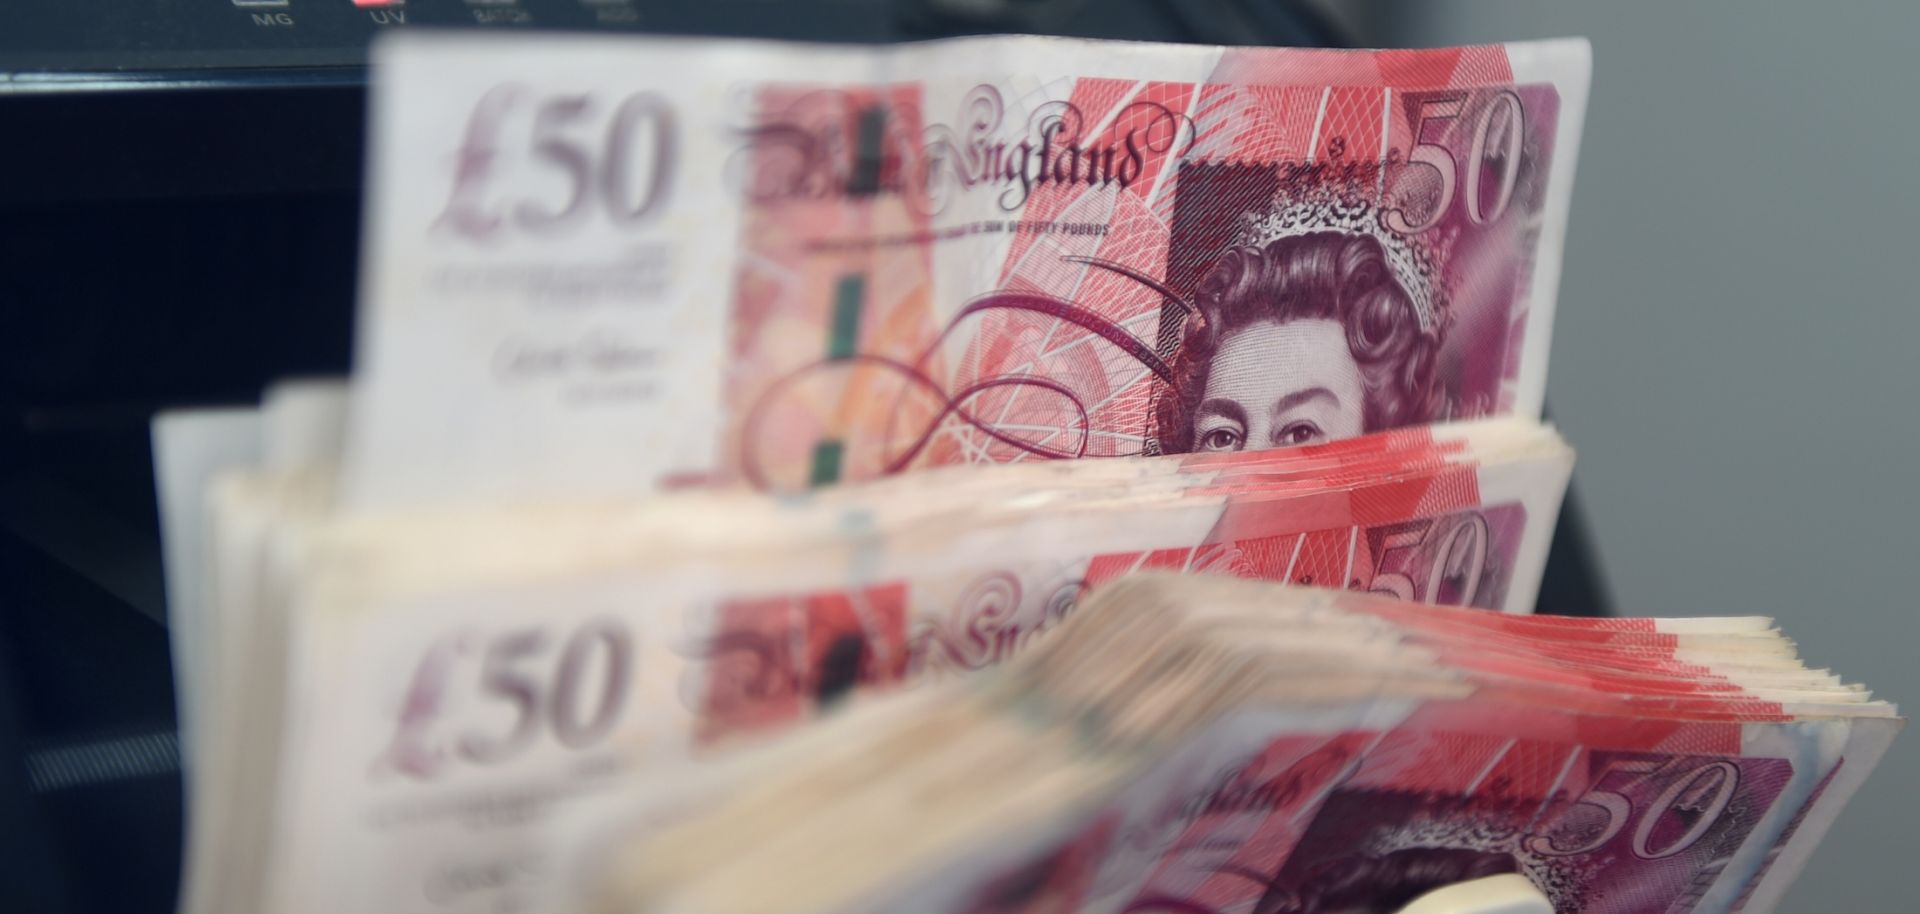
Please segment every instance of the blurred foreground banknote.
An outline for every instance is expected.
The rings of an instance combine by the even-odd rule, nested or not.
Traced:
[[[1802,663],[1767,619],[1563,619],[1514,617],[1406,604],[1388,598],[1197,575],[1139,575],[1101,589],[1034,650],[987,674],[858,706],[774,746],[749,752],[625,800],[578,811],[568,836],[584,845],[553,909],[660,914],[984,914],[988,912],[1154,912],[1158,914],[1379,914],[1490,911],[1437,894],[1504,875],[1540,906],[1497,910],[1591,914],[1768,911],[1904,723],[1891,706]]]

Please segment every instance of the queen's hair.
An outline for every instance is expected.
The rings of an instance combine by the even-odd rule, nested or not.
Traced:
[[[1379,241],[1369,235],[1322,231],[1277,238],[1260,246],[1233,247],[1223,254],[1197,285],[1171,368],[1171,383],[1154,405],[1154,436],[1160,453],[1188,453],[1194,448],[1194,416],[1204,392],[1212,362],[1223,341],[1251,324],[1318,318],[1341,323],[1350,352],[1359,368],[1364,388],[1363,431],[1371,432],[1429,421],[1438,413],[1440,397],[1433,382],[1441,331],[1424,327],[1410,295],[1395,277]]]

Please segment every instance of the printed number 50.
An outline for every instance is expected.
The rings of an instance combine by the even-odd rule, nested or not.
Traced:
[[[460,738],[460,753],[479,763],[497,762],[517,753],[538,735],[544,711],[555,740],[567,748],[585,748],[613,727],[624,697],[631,649],[626,631],[618,625],[603,621],[583,626],[570,637],[561,652],[550,689],[536,672],[525,669],[522,662],[532,662],[545,646],[544,633],[534,628],[512,633],[495,640],[486,652],[481,671],[482,692],[513,706],[515,721],[503,736],[469,733]],[[590,713],[582,713],[581,677],[596,647],[603,651],[606,659],[599,694]]]
[[[1517,181],[1525,115],[1519,97],[1511,91],[1502,91],[1481,110],[1468,152],[1464,177],[1464,202],[1469,219],[1476,225],[1499,219],[1509,204]],[[1424,165],[1432,169],[1440,183],[1436,200],[1417,224],[1410,221],[1404,208],[1395,208],[1385,213],[1384,222],[1389,229],[1399,234],[1416,234],[1437,224],[1451,206],[1456,192],[1458,164],[1446,145],[1423,142],[1428,123],[1459,118],[1468,99],[1464,96],[1422,102],[1413,133],[1414,144],[1407,158],[1408,165]],[[1484,201],[1481,182],[1491,151],[1499,153],[1495,160],[1500,168],[1500,182],[1491,204]],[[1492,151],[1488,148],[1498,114],[1505,114],[1504,148]]]
[[[1632,835],[1630,849],[1638,858],[1653,860],[1674,856],[1696,843],[1713,827],[1732,800],[1740,778],[1738,766],[1723,760],[1701,765],[1670,783],[1643,813]],[[1591,838],[1571,847],[1556,847],[1548,836],[1529,837],[1525,846],[1529,851],[1545,856],[1572,856],[1593,852],[1615,838],[1626,828],[1634,812],[1631,801],[1623,793],[1592,789],[1573,805],[1600,809],[1606,816],[1606,824]],[[1716,777],[1711,786],[1712,795],[1683,834],[1664,847],[1652,847],[1653,833],[1663,816],[1673,809],[1679,798],[1700,783],[1702,777]],[[1610,762],[1595,781],[1596,786],[1613,773],[1651,773],[1668,764],[1652,760]]]
[[[1413,578],[1403,573],[1381,573],[1374,578],[1371,588],[1374,592],[1391,594],[1399,599],[1442,605],[1442,586],[1452,578],[1461,581],[1460,594],[1452,605],[1467,606],[1475,605],[1486,569],[1486,558],[1492,542],[1486,518],[1478,514],[1468,514],[1458,520],[1439,537],[1427,572],[1425,591],[1419,591]],[[1384,563],[1388,554],[1399,549],[1422,549],[1433,539],[1442,522],[1436,520],[1417,530],[1400,531],[1386,537],[1382,544],[1381,558]]]

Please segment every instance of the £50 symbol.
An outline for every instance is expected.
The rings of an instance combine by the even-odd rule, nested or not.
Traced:
[[[659,214],[671,185],[677,145],[676,120],[672,107],[656,93],[638,91],[609,106],[588,93],[543,95],[524,85],[507,84],[483,94],[469,115],[455,165],[451,191],[433,229],[476,241],[486,241],[511,226],[537,235],[576,226],[595,212],[618,227],[639,226]]]
[[[632,638],[625,627],[612,619],[598,619],[582,624],[557,646],[541,628],[516,629],[484,637],[470,631],[442,640],[427,651],[414,670],[392,739],[376,763],[376,770],[389,769],[417,778],[432,778],[456,761],[485,766],[512,760],[548,735],[564,749],[589,749],[603,740],[619,722],[632,672]],[[486,708],[485,712],[460,714],[461,720],[448,719],[452,708]],[[493,722],[485,724],[469,719],[482,716]]]
[[[1383,224],[1397,234],[1417,234],[1437,225],[1457,197],[1463,202],[1469,220],[1476,226],[1499,220],[1509,206],[1518,180],[1524,136],[1525,112],[1519,95],[1504,89],[1483,100],[1477,110],[1469,113],[1469,96],[1450,96],[1421,102],[1413,122],[1412,147],[1407,155],[1406,166],[1425,166],[1424,180],[1435,182],[1418,196],[1425,204],[1417,218],[1410,215],[1406,207],[1393,207],[1384,213]],[[1473,118],[1465,161],[1458,161],[1447,145],[1425,141],[1429,125],[1443,125],[1465,115]]]

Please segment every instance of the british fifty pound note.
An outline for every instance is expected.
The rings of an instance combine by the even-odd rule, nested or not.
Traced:
[[[876,48],[625,38],[403,35],[377,47],[367,242],[349,472],[350,497],[363,504],[639,493],[680,481],[734,482],[784,490],[950,463],[1259,449],[1329,440],[1437,420],[1540,413],[1568,201],[1588,85],[1588,47],[1580,40],[1417,51],[1259,50],[998,36]]]

